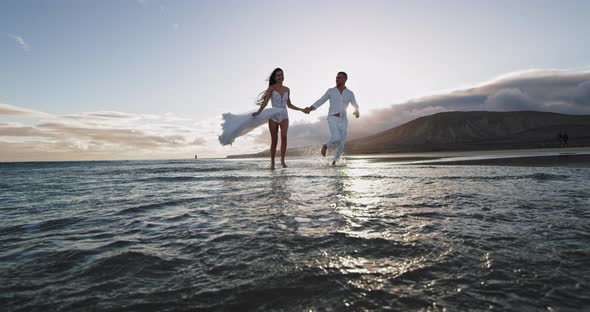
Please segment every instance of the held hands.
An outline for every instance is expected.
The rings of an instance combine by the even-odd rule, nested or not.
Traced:
[[[307,107],[303,109],[302,108],[302,112],[306,113],[304,114],[308,114],[310,113],[312,109],[309,107]]]
[[[356,112],[353,112],[353,115],[357,118],[359,118],[360,115],[358,111],[354,111]]]

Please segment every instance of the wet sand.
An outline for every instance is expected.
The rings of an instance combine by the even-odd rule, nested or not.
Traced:
[[[485,165],[508,166],[535,166],[568,167],[579,167],[590,168],[590,155],[586,154],[566,154],[562,155],[543,156],[523,157],[512,157],[502,158],[480,159],[467,159],[461,160],[441,159],[431,162],[432,164],[445,165]],[[429,163],[427,162],[413,163],[416,164]]]
[[[352,155],[345,158],[350,160],[363,159],[373,162],[388,162],[411,165],[422,165],[426,164],[447,165],[485,165],[508,166],[547,166],[570,167],[590,167],[590,148],[566,148],[562,149],[544,149],[516,150],[455,152],[428,153],[368,155]]]

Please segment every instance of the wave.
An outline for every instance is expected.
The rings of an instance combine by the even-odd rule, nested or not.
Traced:
[[[106,165],[85,163],[77,168],[9,169],[0,183],[20,189],[1,193],[3,221],[0,225],[0,275],[3,310],[309,310],[457,310],[483,307],[504,310],[511,305],[535,311],[539,303],[559,310],[590,305],[584,286],[590,233],[586,171],[577,171],[570,168],[486,167],[399,167],[351,162],[344,168],[297,166],[272,172],[256,161],[222,161],[180,162],[110,162]],[[491,301],[509,302],[504,307]]]
[[[184,176],[164,177],[162,176],[160,177],[147,178],[143,179],[135,180],[135,182],[176,182],[195,181],[199,181],[204,179],[200,177],[188,176]]]
[[[222,167],[172,167],[168,168],[164,167],[154,168],[140,168],[118,169],[97,172],[96,175],[104,176],[106,175],[110,176],[111,175],[115,176],[122,175],[137,175],[160,174],[187,173],[206,173],[223,172],[234,171],[244,169],[246,167],[226,166]]]
[[[519,180],[526,179],[542,181],[555,180],[564,180],[570,178],[570,175],[565,175],[542,173],[533,173],[535,174],[519,175],[507,175],[485,176],[441,176],[429,177],[430,181],[443,180],[457,180],[480,181],[492,181],[515,180]]]
[[[536,173],[522,177],[525,179],[530,179],[540,181],[551,181],[564,180],[569,178],[571,176],[565,175],[554,174],[542,173]]]
[[[103,280],[116,279],[126,275],[134,275],[140,278],[153,278],[160,277],[164,278],[171,274],[175,274],[178,268],[182,266],[185,260],[174,258],[168,260],[158,256],[137,251],[127,251],[122,253],[110,256],[94,261],[81,272],[80,275],[99,280]]]
[[[196,197],[192,198],[188,198],[175,200],[171,200],[158,203],[154,203],[136,206],[126,208],[117,212],[118,215],[131,214],[141,213],[156,209],[160,209],[165,207],[182,205],[187,204],[193,203],[208,199],[207,197]]]
[[[28,224],[24,224],[19,226],[21,231],[26,232],[43,232],[62,229],[69,227],[86,219],[79,217],[66,217],[62,218],[53,219],[37,223]]]
[[[175,176],[167,177],[163,176],[135,179],[127,181],[129,183],[139,183],[162,182],[197,182],[220,181],[245,182],[258,181],[273,181],[277,179],[275,177],[261,176],[245,176],[226,175],[222,176]],[[289,178],[296,178],[293,176],[289,176]],[[287,177],[284,178],[286,181]]]

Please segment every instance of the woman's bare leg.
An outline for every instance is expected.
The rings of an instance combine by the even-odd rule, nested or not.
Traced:
[[[275,159],[276,149],[278,141],[278,136],[279,124],[273,120],[269,120],[269,129],[271,137],[270,158],[271,156],[271,169],[275,169]]]
[[[287,136],[289,124],[289,120],[285,119],[279,124],[281,132],[281,164],[283,168],[287,168],[287,166],[285,162],[285,158],[287,149]]]

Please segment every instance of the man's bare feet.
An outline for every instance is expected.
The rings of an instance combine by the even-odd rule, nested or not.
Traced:
[[[336,161],[333,161],[332,164],[332,166],[335,166],[336,165]]]
[[[272,162],[271,163],[270,169],[273,170],[275,169],[275,164],[276,163]]]
[[[321,149],[321,154],[324,158],[326,156],[327,146],[328,145],[324,144]]]
[[[284,162],[281,163],[282,167],[283,168],[288,168],[287,164]]]

